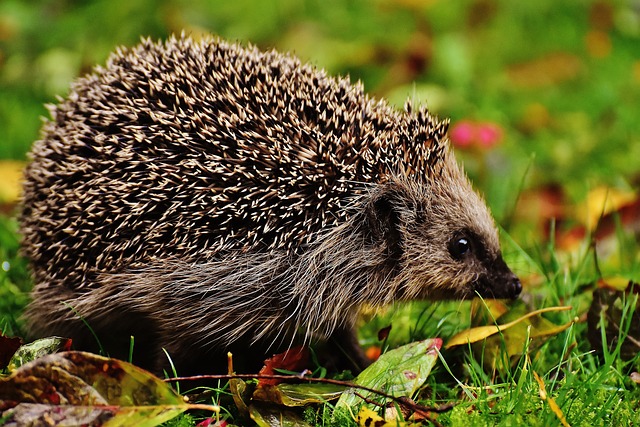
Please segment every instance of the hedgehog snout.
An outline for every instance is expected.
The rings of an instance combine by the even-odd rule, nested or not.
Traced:
[[[501,258],[494,262],[493,266],[495,269],[493,274],[488,274],[475,281],[472,287],[472,291],[484,298],[497,299],[516,299],[520,294],[522,290],[522,286],[518,277],[509,269]]]
[[[515,299],[518,297],[522,290],[522,285],[518,277],[514,274],[512,278],[508,284],[507,285],[507,292],[509,296],[510,299]]]

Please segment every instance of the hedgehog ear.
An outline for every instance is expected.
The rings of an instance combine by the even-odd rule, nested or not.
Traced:
[[[400,217],[398,205],[395,199],[399,196],[392,190],[386,190],[374,198],[368,206],[366,218],[367,233],[370,237],[372,245],[382,245],[386,246],[388,254],[392,259],[399,259],[402,252],[402,237],[400,231]]]

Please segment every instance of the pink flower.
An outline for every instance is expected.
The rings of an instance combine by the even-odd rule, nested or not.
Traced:
[[[217,420],[213,418],[215,417],[210,417],[197,424],[197,427],[226,427],[228,424],[226,420]]]
[[[476,126],[473,122],[467,121],[461,121],[454,125],[450,132],[450,139],[454,146],[459,147],[468,147],[474,142],[476,130],[475,128]]]
[[[479,123],[477,129],[477,139],[478,145],[482,147],[487,149],[492,147],[498,144],[502,139],[502,129],[498,125],[488,122],[483,123]]]
[[[450,138],[453,145],[459,148],[469,148],[474,147],[482,149],[489,149],[500,143],[503,137],[503,129],[498,125],[491,122],[475,122],[464,120],[455,124],[450,131]]]

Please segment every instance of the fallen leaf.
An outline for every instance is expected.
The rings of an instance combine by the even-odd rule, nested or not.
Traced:
[[[295,385],[281,384],[282,380],[271,378],[260,378],[257,386],[255,390],[252,394],[252,399],[287,406],[302,406],[308,403],[322,401],[325,390],[321,390],[323,384],[299,384]],[[309,351],[307,347],[303,346],[298,346],[276,355],[266,360],[264,365],[259,374],[262,376],[267,376],[281,374],[283,371],[296,374],[303,371],[309,365]]]
[[[443,342],[438,338],[410,343],[382,354],[380,358],[359,374],[354,380],[354,384],[381,391],[395,397],[411,397],[425,382],[438,358],[438,352]],[[336,412],[351,413],[357,413],[359,409],[364,403],[363,399],[372,399],[383,405],[387,403],[388,399],[377,396],[374,393],[353,388],[344,392],[336,404]]]
[[[28,403],[21,403],[4,414],[9,414],[8,425],[20,426],[35,425],[42,423],[42,425],[54,426],[58,425],[65,426],[97,426],[104,425],[116,415],[117,408],[105,406],[99,407],[75,406],[64,406],[44,404]]]
[[[575,207],[574,217],[590,230],[595,229],[600,219],[609,213],[614,212],[627,205],[637,200],[636,192],[619,190],[615,188],[603,186],[599,186],[591,190],[584,201]]]
[[[587,48],[588,53],[593,57],[598,58],[604,58],[610,55],[612,47],[611,40],[608,33],[603,31],[595,30],[587,33],[585,37],[585,44]]]
[[[631,235],[640,233],[640,198],[636,198],[630,202],[617,207],[615,211],[609,212],[600,219],[594,232],[594,236],[599,257],[603,258],[619,249],[619,231],[623,231]]]
[[[309,351],[307,347],[303,346],[298,346],[281,353],[277,354],[266,360],[262,369],[260,370],[259,375],[263,375],[265,376],[277,374],[277,371],[300,372],[306,368],[309,364]],[[260,379],[259,386],[275,385],[279,383],[281,380],[271,379]]]
[[[26,163],[12,160],[0,160],[0,202],[5,203],[16,203],[19,197],[21,189],[22,171]]]
[[[379,341],[383,341],[387,339],[389,335],[392,328],[392,324],[388,326],[383,328],[378,331],[378,339]]]
[[[375,426],[374,427],[384,426],[385,422],[383,418],[376,412],[364,406],[359,411],[356,419],[358,426],[363,427]]]
[[[616,276],[612,277],[603,278],[599,279],[597,283],[597,288],[615,292],[623,292],[629,288],[631,282],[628,278],[621,276]]]
[[[552,411],[556,416],[563,426],[570,427],[560,408],[552,397],[548,396],[545,387],[544,383],[537,373],[538,372],[532,371],[533,374],[539,386],[539,394],[542,400],[546,401]]]
[[[618,346],[620,347],[620,358],[624,360],[630,360],[640,353],[640,299],[638,294],[640,286],[628,280],[626,289],[618,290],[620,285],[606,286],[607,281],[602,281],[598,284],[598,288],[594,291],[592,303],[587,314],[587,337],[593,349],[601,350],[605,347],[612,351]],[[603,339],[602,328],[604,328],[604,343]],[[609,279],[610,284],[615,280]]]
[[[253,399],[282,405],[290,407],[303,406],[316,403],[324,403],[339,398],[341,394],[345,390],[345,386],[322,383],[311,383],[307,384],[280,384],[261,389],[256,389],[252,397]]]
[[[53,417],[57,424],[82,420],[81,424],[113,426],[122,425],[155,426],[172,418],[188,409],[201,409],[219,411],[217,407],[206,405],[190,405],[167,384],[150,373],[125,362],[82,352],[63,352],[45,356],[28,363],[15,370],[10,376],[0,379],[0,400],[14,404],[2,414],[9,423],[27,419],[34,424],[43,424]]]
[[[532,317],[546,312],[565,311],[569,310],[573,307],[563,306],[561,307],[550,307],[533,311],[524,315],[517,319],[506,324],[481,326],[468,329],[457,334],[450,339],[445,347],[447,349],[452,347],[476,342],[484,339],[499,332],[503,332],[508,329]]]
[[[252,404],[250,408],[250,418],[260,427],[303,427],[310,426],[299,414],[291,410],[265,405]]]
[[[21,346],[16,350],[8,364],[8,369],[10,373],[25,364],[35,360],[46,355],[56,353],[62,351],[69,351],[71,347],[71,339],[58,337],[46,337]]]
[[[510,310],[509,306],[503,301],[490,299],[484,300],[476,297],[471,304],[471,325],[485,325],[488,323],[492,323]]]
[[[568,218],[569,204],[564,190],[559,184],[549,184],[544,186],[525,191],[519,196],[515,214],[518,221],[536,224],[540,234],[544,236],[549,236],[549,225],[552,221],[556,224]]]

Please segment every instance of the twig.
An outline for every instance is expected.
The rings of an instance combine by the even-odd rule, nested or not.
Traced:
[[[393,401],[415,412],[429,412],[442,413],[450,410],[456,405],[450,404],[446,404],[439,407],[428,407],[414,402],[405,398],[401,397],[400,398],[378,390],[346,381],[323,378],[308,377],[300,375],[281,375],[235,374],[231,375],[227,374],[222,374],[218,375],[203,375],[168,378],[163,381],[167,382],[188,381],[210,380],[253,379],[261,380],[262,379],[280,380],[288,382],[299,381],[314,383],[320,383],[338,385],[347,388],[353,388],[367,391]]]

